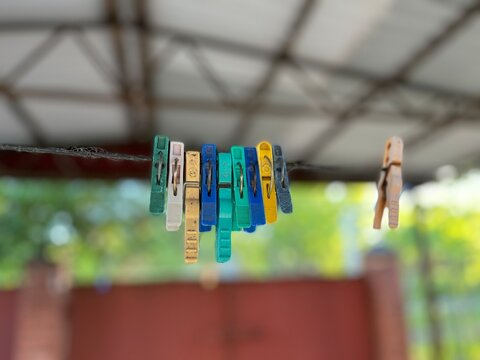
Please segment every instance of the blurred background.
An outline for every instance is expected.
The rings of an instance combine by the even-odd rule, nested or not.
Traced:
[[[215,143],[226,152],[231,145],[254,145],[262,139],[282,145],[286,159],[321,166],[317,171],[298,170],[291,173],[294,212],[252,234],[234,233],[232,261],[222,265],[214,263],[214,233],[202,234],[200,262],[190,267],[183,264],[183,232],[166,232],[164,218],[148,214],[150,163],[100,160],[2,151],[0,157],[0,359],[333,359],[480,359],[480,174],[480,65],[480,0],[312,0],[260,1],[180,0],[69,0],[22,1],[4,0],[0,3],[0,143],[42,146],[97,146],[120,153],[150,155],[152,136],[160,133],[185,143],[188,150],[198,149],[204,143]],[[404,180],[399,230],[372,230],[377,178],[387,137],[400,135],[405,141]]]

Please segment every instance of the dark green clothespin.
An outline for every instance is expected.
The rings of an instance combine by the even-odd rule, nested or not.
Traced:
[[[165,205],[167,185],[168,158],[169,146],[169,137],[156,135],[154,139],[154,143],[152,157],[151,187],[150,208],[150,212],[155,215],[157,215],[165,213],[166,207]]]

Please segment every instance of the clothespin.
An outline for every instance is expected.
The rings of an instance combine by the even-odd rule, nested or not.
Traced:
[[[275,177],[276,193],[279,207],[283,213],[293,213],[293,206],[291,198],[289,181],[288,177],[287,166],[283,154],[281,146],[277,145],[273,145],[273,158],[275,173]]]
[[[245,147],[245,160],[247,179],[248,198],[250,203],[251,225],[249,228],[244,228],[244,231],[251,233],[256,230],[256,226],[265,224],[266,222],[263,200],[258,160],[256,148],[252,147]]]
[[[165,204],[167,189],[168,158],[169,144],[169,137],[156,135],[154,139],[152,158],[151,183],[150,212],[155,215],[163,214],[165,211]]]
[[[166,229],[169,231],[177,231],[182,224],[183,212],[183,188],[184,176],[183,172],[184,168],[184,144],[181,142],[170,141],[169,164],[169,169],[167,191],[168,189],[166,220]]]
[[[230,153],[218,153],[218,217],[216,229],[216,240],[215,244],[216,250],[216,261],[221,263],[229,260],[231,256],[231,242],[232,220],[232,191],[231,187],[232,179],[232,158]]]
[[[248,192],[246,184],[246,169],[244,148],[240,146],[232,146],[231,150],[233,174],[233,183],[234,205],[234,227],[239,229],[251,226]]]
[[[269,142],[264,141],[257,144],[258,161],[260,165],[260,169],[262,193],[265,213],[267,223],[274,223],[277,219],[277,203],[275,185],[273,166],[272,147]]]
[[[187,151],[185,161],[185,223],[184,246],[184,258],[186,263],[196,263],[198,258],[199,249],[200,199],[200,153],[196,151]]]
[[[201,162],[202,170],[201,177],[202,181],[201,190],[201,201],[200,224],[200,231],[211,231],[211,226],[216,225],[217,221],[217,154],[216,145],[212,144],[203,144],[201,151]]]
[[[401,138],[397,137],[391,137],[386,142],[382,168],[377,186],[378,194],[378,199],[375,208],[374,222],[373,227],[376,229],[380,229],[385,206],[389,209],[389,228],[398,228],[399,206],[399,201],[403,183],[402,182],[402,172],[401,168],[403,160],[403,142]]]

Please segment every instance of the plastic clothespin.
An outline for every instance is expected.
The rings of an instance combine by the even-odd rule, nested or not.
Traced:
[[[232,146],[231,151],[232,160],[233,178],[234,211],[234,228],[240,229],[252,226],[251,225],[248,191],[246,184],[246,171],[244,147],[238,146]]]
[[[151,185],[150,208],[150,212],[155,215],[159,215],[165,213],[165,204],[167,189],[168,158],[169,146],[169,137],[156,135],[154,139],[152,158]]]
[[[184,255],[185,263],[196,263],[198,259],[199,247],[200,201],[200,153],[196,151],[187,151],[185,158],[185,222],[184,245]]]
[[[201,201],[200,224],[200,231],[211,231],[211,226],[216,225],[217,221],[217,154],[216,145],[212,144],[203,144],[201,151],[201,180],[202,178],[201,187]]]
[[[273,166],[272,147],[269,142],[264,141],[257,144],[258,161],[260,165],[261,184],[266,221],[268,223],[274,223],[277,219],[277,203],[275,185]]]
[[[231,243],[232,221],[232,191],[231,187],[232,179],[232,161],[231,154],[227,153],[218,153],[218,217],[216,229],[216,240],[215,244],[216,252],[216,261],[220,263],[228,261],[231,256]]]
[[[279,206],[282,212],[288,214],[293,212],[293,206],[290,192],[290,188],[288,176],[287,166],[284,158],[281,146],[277,145],[273,145],[273,156],[276,190],[276,194]]]
[[[244,228],[244,231],[251,233],[256,230],[256,226],[265,224],[266,222],[263,200],[258,160],[256,148],[252,147],[245,147],[244,151],[245,153],[245,160],[247,179],[248,199],[249,197],[251,220],[251,226],[247,228]]]
[[[177,231],[180,227],[182,223],[183,213],[183,196],[184,176],[183,172],[184,162],[184,144],[181,142],[170,141],[169,164],[169,169],[167,191],[168,189],[166,220],[166,227],[167,231]]]
[[[377,185],[378,195],[378,199],[375,208],[375,213],[373,227],[376,229],[380,229],[385,206],[389,209],[389,227],[393,229],[398,227],[399,208],[399,201],[403,183],[402,178],[402,172],[401,168],[403,160],[403,142],[401,138],[397,137],[391,137],[386,142],[382,167],[379,180]]]

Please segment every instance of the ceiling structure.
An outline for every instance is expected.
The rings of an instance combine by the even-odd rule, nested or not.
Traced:
[[[217,143],[223,150],[234,144],[253,145],[262,139],[281,144],[288,159],[326,166],[324,171],[297,174],[300,178],[351,180],[372,180],[376,178],[386,139],[395,134],[405,140],[405,175],[408,181],[419,182],[431,179],[439,167],[448,164],[466,166],[480,158],[480,0],[287,0],[283,1],[223,0],[69,0],[24,1],[4,0],[0,4],[0,143],[58,146],[99,146],[137,154],[148,153],[153,134],[162,133],[186,143],[188,148],[196,148],[203,143]],[[109,164],[76,159],[60,160],[48,156],[1,153],[0,173],[17,175],[100,176],[142,176],[149,164]]]

